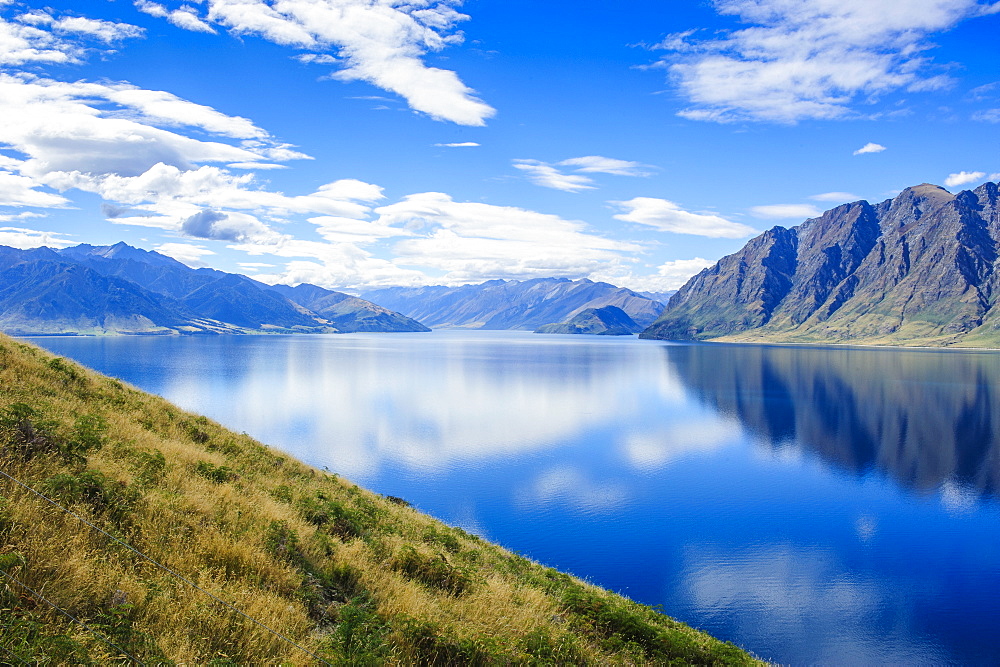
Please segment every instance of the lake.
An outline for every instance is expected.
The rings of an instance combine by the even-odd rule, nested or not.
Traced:
[[[769,660],[787,663],[991,663],[1000,658],[1000,352],[680,344],[612,337],[537,335],[525,332],[436,331],[430,334],[174,337],[38,338],[33,342],[145,389],[382,494],[401,496],[426,512],[537,560],[649,604]]]

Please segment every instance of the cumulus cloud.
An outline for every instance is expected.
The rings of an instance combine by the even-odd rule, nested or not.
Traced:
[[[527,173],[529,180],[537,185],[569,192],[595,188],[593,178],[579,174],[592,173],[603,173],[623,176],[642,177],[650,175],[644,165],[634,162],[600,156],[582,156],[584,157],[570,158],[553,164],[531,159],[517,159],[512,162],[514,167]],[[576,174],[566,174],[557,167],[567,167],[577,172]]]
[[[861,198],[854,194],[847,192],[828,192],[811,196],[808,198],[815,201],[841,203],[861,200]]]
[[[854,151],[852,155],[858,155],[876,153],[882,152],[886,150],[886,147],[876,143],[869,142],[862,147]]]
[[[683,209],[675,203],[665,199],[646,197],[637,197],[627,201],[609,202],[625,211],[614,216],[615,219],[649,226],[664,232],[676,233],[721,238],[743,238],[753,234],[757,231],[744,224],[733,222],[715,214],[690,212]]]
[[[125,83],[62,82],[27,74],[0,74],[0,142],[27,156],[21,171],[38,176],[51,172],[82,172],[94,174],[138,175],[160,162],[183,168],[206,162],[254,162],[271,157],[273,150],[288,151],[287,147],[274,144],[265,132],[246,119],[228,116],[208,107],[188,102],[168,93],[142,90]],[[191,138],[155,125],[169,125],[200,130],[228,139],[242,140],[239,145]],[[295,158],[294,153],[282,157]]]
[[[982,5],[976,0],[908,0],[886,3],[863,0],[712,0],[717,12],[734,18],[748,26],[702,40],[692,31],[671,35],[658,46],[673,52],[660,62],[691,105],[679,113],[688,119],[721,122],[745,120],[790,123],[805,119],[834,119],[855,116],[854,106],[893,91],[937,89],[951,84],[949,78],[936,72],[926,52],[933,46],[928,39],[932,34],[950,29],[963,20],[979,16],[998,5]]]
[[[136,207],[145,211],[167,216],[180,215],[185,219],[204,209],[223,211],[244,211],[276,217],[292,214],[323,215],[357,218],[365,216],[371,209],[367,202],[381,198],[381,188],[351,178],[323,185],[311,194],[291,195],[256,188],[253,174],[234,175],[219,167],[205,166],[195,169],[182,170],[172,165],[158,163],[139,176],[102,175],[98,176],[79,172],[50,174],[46,181],[61,189],[74,188],[98,194],[109,201]]]
[[[415,232],[415,236],[398,242],[394,247],[400,265],[419,266],[444,271],[443,281],[452,284],[513,276],[524,278],[547,276],[579,277],[624,261],[621,253],[640,250],[633,244],[609,239],[589,232],[583,223],[524,209],[471,202],[456,202],[446,194],[429,192],[411,195],[396,203],[376,209],[379,224],[402,227]]]
[[[950,174],[944,181],[945,187],[953,187],[965,185],[985,180],[987,175],[986,172],[979,171],[971,172],[962,171]]]
[[[171,11],[159,3],[137,0],[136,5],[143,11],[189,29],[209,31],[213,23],[226,28],[236,35],[255,34],[280,45],[311,50],[299,58],[304,62],[340,65],[331,77],[345,81],[361,80],[402,96],[411,108],[437,119],[464,125],[480,126],[496,112],[452,71],[428,66],[422,58],[462,40],[455,26],[469,17],[456,11],[462,0],[421,0],[417,2],[371,2],[367,0],[339,0],[335,2],[317,2],[313,0],[283,0],[277,3],[266,0],[206,0],[203,15],[190,6]],[[339,60],[327,54],[335,49]]]
[[[185,219],[181,224],[180,231],[187,235],[198,238],[235,241],[239,241],[245,237],[237,229],[217,224],[226,222],[229,216],[221,212],[209,210],[203,210]]]
[[[774,205],[767,205],[755,206],[750,208],[751,214],[758,218],[767,219],[781,219],[794,218],[801,219],[817,217],[821,215],[822,211],[810,204],[778,204]]]
[[[69,204],[69,200],[59,195],[39,190],[40,184],[31,178],[6,171],[0,171],[0,206],[29,207],[62,208]]]

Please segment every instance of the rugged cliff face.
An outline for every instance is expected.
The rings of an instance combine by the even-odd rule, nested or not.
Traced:
[[[996,301],[1000,272],[997,265],[1000,246],[1000,195],[997,184],[988,183],[955,196],[940,187],[926,184],[909,188],[895,198],[874,206],[864,201],[842,205],[789,230],[778,226],[749,241],[744,248],[691,278],[670,301],[661,317],[641,335],[647,338],[954,345],[1000,345],[1000,307]]]

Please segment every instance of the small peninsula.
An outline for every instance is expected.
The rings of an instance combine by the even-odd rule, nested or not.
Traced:
[[[641,332],[643,328],[639,325],[621,309],[615,306],[606,306],[601,308],[588,308],[581,311],[566,322],[545,325],[537,329],[534,333],[565,334],[616,335],[630,335]]]

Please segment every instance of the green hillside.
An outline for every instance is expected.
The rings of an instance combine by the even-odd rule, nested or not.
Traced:
[[[752,656],[645,607],[530,561],[411,509],[404,500],[370,493],[333,474],[321,472],[157,398],[12,339],[0,335],[0,663],[289,664],[751,664]]]

